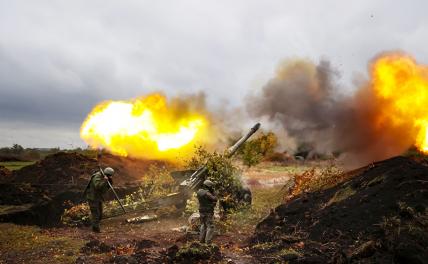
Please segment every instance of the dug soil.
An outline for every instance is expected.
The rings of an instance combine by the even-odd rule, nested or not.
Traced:
[[[11,180],[12,172],[5,167],[0,165],[0,182],[6,182]]]
[[[351,179],[329,189],[301,195],[286,203],[279,206],[272,211],[270,215],[257,225],[252,241],[252,254],[262,262],[285,261],[292,263],[347,263],[351,262],[360,263],[428,263],[428,219],[427,215],[428,195],[428,167],[410,158],[402,157],[395,157],[354,171]]]
[[[27,166],[19,170],[13,172],[12,182],[17,183],[48,184],[86,184],[92,173],[98,170],[98,166],[104,167],[108,166],[114,168],[116,172],[115,177],[115,184],[127,184],[141,180],[143,176],[151,166],[170,168],[174,166],[166,161],[149,160],[145,160],[126,157],[122,157],[109,154],[102,154],[98,160],[78,153],[59,152],[48,156],[44,159],[32,165]]]
[[[98,160],[76,153],[61,152],[47,156],[42,160],[18,170],[10,171],[0,166],[0,222],[12,222],[20,224],[25,224],[45,226],[55,226],[60,224],[60,218],[65,209],[84,201],[83,192],[92,174],[99,170],[98,166],[105,167],[109,166],[115,168],[114,185],[117,193],[121,197],[136,191],[143,184],[142,179],[151,166],[162,167],[169,169],[174,166],[166,161],[143,160],[106,154],[101,155]],[[114,199],[113,192],[108,192],[104,197],[106,201]]]

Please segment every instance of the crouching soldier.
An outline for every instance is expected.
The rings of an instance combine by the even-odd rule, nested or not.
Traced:
[[[212,239],[214,231],[214,225],[213,221],[214,215],[214,209],[216,205],[217,198],[214,194],[213,186],[214,184],[209,180],[205,180],[201,189],[197,191],[197,196],[199,203],[199,210],[201,226],[200,227],[200,242],[210,244]]]
[[[101,171],[96,172],[93,174],[89,183],[85,190],[84,195],[88,202],[90,208],[91,216],[92,232],[100,232],[100,227],[99,225],[102,218],[103,208],[102,209],[103,196],[109,189],[108,180],[112,184],[112,177],[114,173],[114,169],[108,167],[103,170],[103,174]]]

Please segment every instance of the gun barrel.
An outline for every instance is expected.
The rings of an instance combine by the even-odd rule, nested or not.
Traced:
[[[179,185],[184,186],[185,186],[192,190],[194,190],[202,183],[205,178],[205,173],[207,169],[206,165],[204,165],[193,173],[190,177],[190,178],[184,181]],[[233,146],[228,149],[227,157],[232,157],[241,146],[260,128],[260,123],[258,123],[252,127],[249,132],[238,140]]]
[[[229,148],[227,156],[229,157],[233,156],[240,147],[260,128],[260,123],[258,123],[252,127],[248,133],[237,141],[233,146]]]

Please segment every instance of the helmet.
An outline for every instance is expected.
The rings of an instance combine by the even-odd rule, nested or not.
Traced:
[[[110,167],[106,167],[103,172],[105,172],[103,173],[107,176],[112,176],[114,173],[114,169],[113,169]]]
[[[214,183],[213,182],[209,180],[205,180],[203,183],[203,185],[204,185],[210,188],[214,186]]]

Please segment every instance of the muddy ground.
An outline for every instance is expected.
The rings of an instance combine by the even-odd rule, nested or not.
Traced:
[[[174,263],[366,263],[428,263],[428,219],[426,207],[428,203],[428,168],[424,159],[398,157],[386,161],[378,162],[346,174],[340,184],[311,193],[303,193],[285,202],[289,190],[282,188],[296,175],[314,166],[323,166],[323,163],[261,164],[254,168],[244,169],[243,178],[253,191],[253,207],[231,214],[227,220],[215,223],[219,233],[214,240],[214,246],[209,247],[195,243],[197,235],[184,233],[181,227],[187,224],[187,215],[163,218],[155,221],[139,224],[126,224],[123,217],[105,220],[102,224],[102,234],[94,234],[86,227],[47,227],[25,226],[8,223],[0,224],[0,263]],[[25,189],[33,186],[21,187],[22,197],[32,200],[24,193],[32,193],[34,200],[47,194]],[[2,194],[2,203],[26,204],[27,200],[8,199]],[[7,187],[1,192],[6,195]]]

